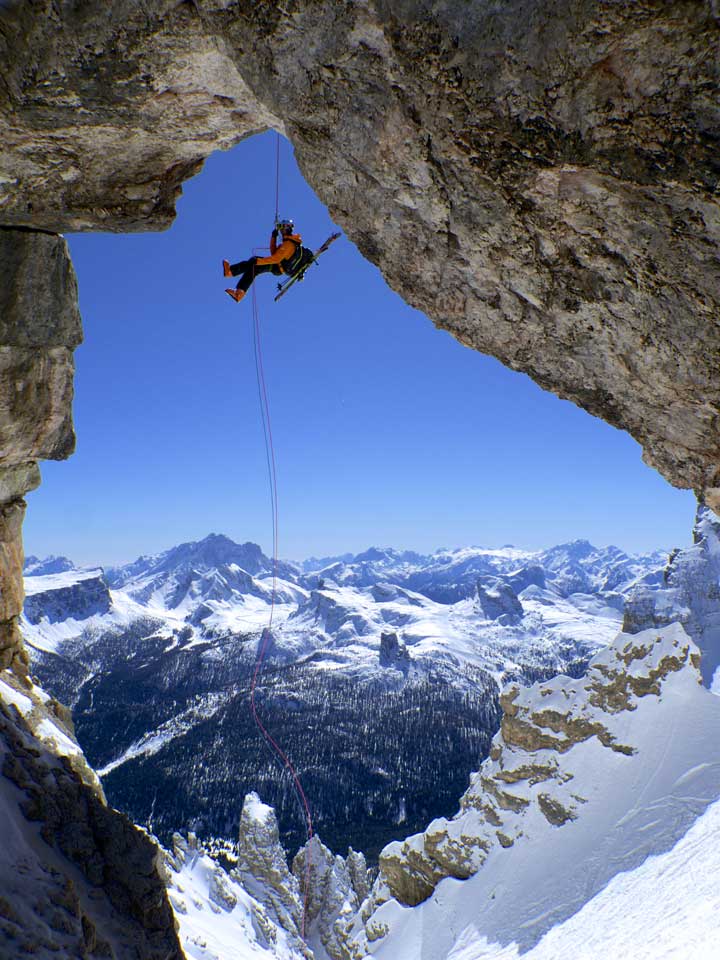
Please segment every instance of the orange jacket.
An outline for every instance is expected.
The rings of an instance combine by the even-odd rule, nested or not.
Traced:
[[[257,265],[269,265],[278,264],[283,270],[283,262],[289,260],[295,253],[302,243],[302,237],[296,234],[285,237],[279,247],[276,242],[275,236],[271,236],[270,245],[271,255],[268,257],[258,257],[256,261]]]

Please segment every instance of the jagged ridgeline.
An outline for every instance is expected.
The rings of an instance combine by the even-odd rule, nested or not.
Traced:
[[[433,818],[452,815],[472,773],[483,762],[499,723],[498,692],[502,682],[543,680],[561,673],[579,676],[597,646],[617,634],[626,593],[637,581],[654,583],[661,574],[655,554],[637,558],[579,541],[534,555],[515,548],[463,548],[427,556],[374,548],[357,556],[281,566],[273,633],[256,698],[262,721],[299,771],[312,811],[315,829],[332,850],[361,849],[372,863],[385,843],[422,829]],[[258,642],[272,603],[272,563],[257,546],[214,535],[112,571],[78,570],[62,558],[28,562],[24,627],[37,677],[61,701],[72,707],[77,734],[91,764],[98,770],[110,802],[169,843],[173,831],[193,830],[202,838],[235,839],[244,796],[252,790],[277,810],[282,840],[290,854],[306,839],[305,824],[292,783],[254,725],[248,697]]]

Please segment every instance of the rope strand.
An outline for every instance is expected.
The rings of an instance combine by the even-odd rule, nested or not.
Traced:
[[[278,221],[279,211],[279,181],[280,159],[280,134],[276,132],[276,179],[275,202],[275,213],[274,224],[276,225]]]
[[[271,602],[268,626],[264,629],[260,643],[251,684],[250,697],[251,709],[256,726],[273,753],[290,775],[306,825],[307,835],[307,848],[301,938],[306,941],[306,923],[311,871],[311,843],[314,834],[310,807],[299,777],[292,763],[286,753],[265,727],[258,713],[256,701],[256,691],[260,672],[272,638],[272,627],[276,603],[279,557],[277,471],[267,389],[265,377],[256,289],[253,283],[252,293],[253,315],[253,336],[257,384],[263,427],[271,504],[273,568]]]

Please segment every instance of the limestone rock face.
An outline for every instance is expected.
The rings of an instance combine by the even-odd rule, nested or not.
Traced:
[[[250,895],[265,907],[271,917],[299,943],[302,924],[302,902],[300,898],[298,882],[289,869],[279,838],[277,819],[273,808],[261,802],[257,794],[251,793],[245,797],[240,819],[237,853],[238,859],[232,874]]]
[[[3,284],[0,293],[0,465],[12,465],[39,459],[64,459],[74,448],[71,409],[74,370],[72,352],[83,339],[77,300],[77,283],[64,239],[35,231],[0,229],[0,262],[3,272]]]
[[[0,297],[0,668],[10,666],[24,674],[26,666],[16,620],[22,609],[23,591],[22,576],[23,558],[21,525],[25,504],[22,496],[39,484],[38,459],[63,459],[75,449],[71,410],[74,368],[72,352],[82,339],[75,275],[64,239],[37,231],[0,228],[0,263],[4,277]]]
[[[478,872],[493,851],[511,848],[523,835],[531,837],[548,825],[558,828],[577,819],[589,797],[584,794],[578,769],[578,747],[593,741],[609,753],[632,759],[645,735],[641,721],[631,719],[643,698],[652,698],[658,709],[666,678],[685,670],[690,683],[699,681],[697,648],[677,623],[661,633],[651,630],[632,636],[621,633],[615,643],[592,659],[586,677],[575,681],[562,676],[530,688],[510,687],[500,699],[505,714],[487,759],[461,799],[459,812],[451,821],[443,818],[433,821],[425,832],[387,846],[380,855],[380,884],[372,894],[378,905],[390,897],[412,907],[428,899],[442,878],[466,879]],[[596,790],[598,758],[593,759],[595,784],[587,783],[590,791]]]
[[[106,806],[100,785],[51,701],[36,688],[23,689],[11,673],[0,674],[0,799],[6,831],[0,855],[2,878],[2,921],[0,925],[0,956],[34,955],[39,960],[59,956],[70,958],[112,957],[116,960],[183,960],[164,883],[158,871],[159,848],[122,815]]]
[[[305,925],[311,940],[317,938],[330,960],[347,960],[345,949],[345,928],[358,910],[367,893],[367,870],[363,856],[350,849],[347,860],[340,856],[334,856],[318,837],[313,837],[298,853],[293,861],[292,870],[299,884],[302,898],[306,903]]]
[[[718,434],[720,336],[717,330],[720,217],[717,199],[718,59],[720,24],[715,5],[692,2],[615,4],[579,0],[557,7],[531,0],[496,6],[448,0],[413,2],[298,0],[289,7],[210,0],[180,4],[165,0],[87,4],[80,18],[71,3],[16,4],[3,12],[0,108],[0,218],[7,224],[47,229],[151,229],[168,225],[180,184],[213,149],[228,147],[251,132],[273,126],[290,136],[306,177],[363,254],[379,266],[392,287],[462,342],[531,375],[538,383],[631,433],[644,446],[644,457],[673,483],[706,491],[710,506],[720,506],[720,441]]]

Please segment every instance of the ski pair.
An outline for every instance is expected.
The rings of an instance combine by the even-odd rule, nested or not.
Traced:
[[[339,232],[333,234],[316,250],[311,259],[298,272],[282,283],[278,283],[278,292],[274,299],[276,303],[290,288],[294,283],[302,279],[309,268],[312,264],[316,263],[320,255],[328,249],[331,243],[341,236]]]

